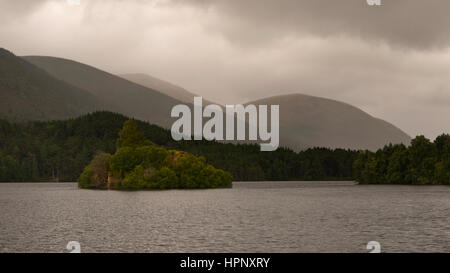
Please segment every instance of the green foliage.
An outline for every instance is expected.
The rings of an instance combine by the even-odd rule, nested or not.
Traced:
[[[81,188],[98,188],[100,189],[109,188],[133,190],[144,189],[170,189],[179,188],[183,189],[208,188],[231,187],[232,177],[230,174],[215,168],[211,165],[206,163],[204,158],[195,156],[184,152],[173,150],[169,150],[146,141],[143,134],[139,129],[138,124],[134,121],[126,121],[123,128],[119,133],[118,150],[113,156],[104,153],[97,155],[85,169],[78,180]]]
[[[361,183],[376,184],[417,184],[421,185],[442,184],[450,184],[450,135],[443,134],[435,139],[434,143],[423,136],[418,136],[412,140],[411,144],[408,148],[403,145],[390,145],[374,153],[366,151],[362,151],[354,163],[354,171],[355,179]]]
[[[84,170],[78,179],[78,187],[81,188],[90,188],[93,173],[91,169],[91,165],[87,165]]]
[[[142,166],[138,165],[130,172],[125,176],[123,180],[119,181],[116,187],[120,189],[127,189],[134,190],[146,188],[145,185],[146,184],[144,180],[144,170]]]
[[[85,168],[83,172],[78,179],[78,184],[80,188],[96,188],[103,189],[107,188],[109,168],[109,162],[112,155],[105,153],[100,153],[95,156],[89,165]]]
[[[117,142],[117,146],[118,148],[123,147],[135,147],[143,145],[145,143],[145,139],[144,135],[140,129],[139,130],[139,125],[137,121],[135,120],[131,120],[131,119],[126,121],[123,127],[119,133],[119,137]]]
[[[258,145],[243,145],[225,144],[212,141],[173,141],[170,132],[157,126],[135,120],[146,139],[144,146],[137,147],[135,153],[128,147],[116,148],[118,135],[128,118],[122,115],[109,112],[96,112],[74,119],[59,121],[16,123],[0,120],[0,181],[76,181],[86,166],[100,150],[114,155],[110,161],[110,172],[119,179],[126,174],[119,171],[132,171],[144,158],[143,167],[151,162],[158,169],[167,164],[166,152],[174,153],[170,150],[182,150],[194,155],[204,157],[206,163],[231,173],[235,181],[288,180],[350,180],[353,176],[352,165],[358,155],[356,151],[337,149],[315,148],[296,153],[289,149],[281,148],[273,152],[261,152]],[[449,157],[449,153],[442,153],[442,157]]]
[[[175,172],[175,171],[171,169],[168,167],[163,167],[159,169],[148,175],[145,175],[144,178],[147,183],[148,187],[153,188],[165,189],[176,188],[181,188],[181,185],[179,183],[179,178]],[[207,180],[211,182],[210,183],[214,181],[212,180]]]
[[[441,161],[435,164],[435,183],[438,184],[450,185],[450,161]]]
[[[183,156],[177,159],[172,165],[173,170],[179,175],[179,179],[180,187],[185,188],[210,188],[225,187],[229,187],[232,185],[227,181],[231,181],[232,179],[231,175],[221,170],[216,169],[207,163],[203,157],[196,157],[192,155],[188,154],[183,154]]]
[[[141,161],[139,157],[138,153],[136,153],[136,149],[131,147],[124,147],[118,149],[116,153],[111,157],[110,162],[110,169],[112,173],[115,177],[123,178],[127,173],[135,169],[137,165],[139,165]]]
[[[144,143],[143,146],[131,147],[127,144],[123,147],[117,148],[119,133],[128,118],[119,114],[108,112],[97,112],[74,119],[59,121],[16,123],[0,120],[0,181],[12,182],[19,181],[76,181],[78,177],[82,187],[90,176],[90,166],[86,167],[100,150],[113,155],[109,160],[109,172],[118,179],[124,178],[140,164],[145,172],[144,176],[148,184],[153,173],[147,167],[151,165],[154,171],[159,171],[168,164],[177,149],[193,155],[203,157],[203,163],[180,162],[174,165],[189,164],[209,164],[230,173],[236,181],[285,180],[348,180],[355,179],[362,183],[413,184],[450,184],[450,136],[445,134],[438,137],[433,143],[423,137],[415,138],[409,148],[402,145],[389,145],[376,152],[337,149],[315,148],[296,153],[288,149],[280,148],[273,152],[261,152],[258,145],[243,145],[225,144],[212,141],[173,141],[169,131],[140,121],[134,121],[146,140],[142,142],[140,134],[122,134],[134,136],[127,143]],[[213,173],[215,177],[223,176],[225,182],[227,175],[208,171],[198,172],[196,166],[192,166],[191,174],[185,174],[183,187],[188,188],[197,181],[189,176],[196,175],[207,177]],[[172,182],[181,184],[179,180]]]

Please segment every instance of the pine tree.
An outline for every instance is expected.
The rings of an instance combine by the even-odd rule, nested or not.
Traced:
[[[117,146],[118,148],[125,147],[136,147],[144,144],[145,143],[145,139],[144,135],[140,129],[139,130],[139,125],[137,121],[135,120],[127,120],[119,133],[119,138],[117,142]]]

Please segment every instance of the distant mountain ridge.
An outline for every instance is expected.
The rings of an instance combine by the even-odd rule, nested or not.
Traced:
[[[389,143],[400,143],[409,144],[410,138],[407,134],[386,121],[372,117],[361,110],[349,104],[329,99],[299,94],[290,94],[260,99],[246,104],[280,104],[280,139],[281,145],[291,148],[297,151],[313,147],[364,149],[374,150],[380,148]],[[182,88],[160,80],[145,74],[126,74],[120,76],[129,80],[150,88],[154,88],[168,95],[186,102],[192,102],[196,95]],[[350,126],[357,124],[358,129],[354,130]],[[208,101],[205,105],[213,103]]]
[[[1,66],[0,84],[3,107],[0,112],[6,118],[16,120],[21,116],[20,120],[28,120],[63,119],[76,116],[97,110],[106,110],[119,113],[158,125],[169,129],[175,119],[170,117],[171,108],[177,104],[190,102],[194,94],[180,87],[144,74],[123,75],[120,77],[85,64],[61,58],[36,56],[17,57],[3,49],[1,56],[3,62]],[[297,151],[312,147],[319,147],[376,150],[390,143],[394,144],[399,143],[409,144],[410,137],[392,124],[373,117],[361,110],[348,104],[328,99],[298,94],[292,94],[261,99],[248,103],[255,104],[280,105],[280,145]],[[20,84],[22,75],[29,75],[26,85]],[[49,88],[41,82],[51,82]],[[21,67],[23,71],[14,70],[16,66]],[[16,65],[7,65],[12,59]]]
[[[191,92],[181,87],[171,83],[154,77],[146,74],[140,73],[135,73],[133,74],[120,74],[119,76],[130,81],[148,88],[156,90],[169,96],[185,103],[193,104],[193,98],[198,95]],[[212,104],[214,103],[207,100],[208,99],[203,98],[204,105]]]
[[[41,120],[62,119],[76,117],[96,110],[100,110],[108,108],[99,98],[80,88],[57,79],[39,67],[35,66],[10,52],[0,47],[0,116],[12,120],[20,121],[27,120]]]
[[[25,56],[24,59],[48,72],[56,78],[81,88],[102,99],[110,108],[106,109],[116,112],[161,126],[165,128],[169,128],[174,120],[170,115],[172,107],[183,102],[169,96],[160,92],[129,81],[120,77],[85,64],[70,60],[61,58],[42,56]]]
[[[271,97],[249,102],[246,104],[255,104],[280,105],[280,141],[282,146],[286,146],[298,151],[306,148],[315,147],[337,148],[360,149],[376,150],[390,143],[395,144],[402,143],[408,146],[411,139],[408,135],[393,125],[383,120],[375,118],[360,109],[349,104],[329,99],[300,94],[291,94]]]

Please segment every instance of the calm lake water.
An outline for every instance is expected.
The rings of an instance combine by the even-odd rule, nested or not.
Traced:
[[[440,186],[365,186],[355,185],[351,182],[242,182],[234,184],[233,189],[149,191],[131,192],[80,190],[75,183],[0,184],[0,252],[67,252],[66,246],[69,241],[80,241],[82,252],[367,252],[366,246],[369,241],[379,241],[382,252],[450,252],[450,187]]]

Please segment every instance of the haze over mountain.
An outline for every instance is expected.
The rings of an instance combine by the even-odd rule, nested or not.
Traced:
[[[124,74],[118,75],[121,77],[130,81],[148,88],[156,90],[171,97],[183,102],[192,104],[194,97],[199,95],[192,93],[181,87],[171,83],[154,77],[146,74],[140,73],[136,73],[132,74]],[[205,105],[210,104],[214,104],[203,97],[203,101]]]
[[[30,56],[19,58],[6,51],[2,51],[1,79],[2,115],[10,119],[30,120],[35,119],[62,119],[79,115],[95,110],[103,109],[120,113],[164,127],[169,129],[175,119],[170,117],[171,107],[181,103],[192,103],[193,94],[180,87],[147,75],[138,74],[122,76],[139,83],[138,84],[90,66],[70,60],[52,57]],[[253,104],[280,105],[280,146],[290,147],[296,151],[311,147],[362,149],[374,150],[390,143],[402,143],[409,144],[410,137],[392,124],[373,117],[359,109],[348,104],[328,99],[297,94],[266,98],[251,102]]]
[[[247,103],[252,104],[280,105],[280,142],[281,146],[286,146],[296,150],[312,147],[345,148],[354,149],[364,149],[375,150],[382,147],[387,144],[403,143],[409,145],[411,138],[405,133],[393,125],[385,121],[373,117],[361,110],[355,107],[345,103],[329,99],[299,94],[286,95],[271,97]]]
[[[37,67],[8,51],[0,47],[0,117],[18,121],[29,120],[46,120],[71,118],[97,110],[109,108],[96,97],[88,92],[77,87],[55,78],[43,70]]]
[[[43,69],[55,77],[59,79],[83,89],[100,98],[110,107],[106,110],[114,111],[122,114],[149,122],[166,128],[170,127],[174,120],[170,117],[170,113],[173,106],[182,102],[153,89],[148,88],[91,66],[74,61],[61,58],[42,56],[25,56],[24,59]]]
[[[376,150],[390,143],[400,143],[409,144],[410,138],[407,134],[388,122],[375,118],[355,107],[345,103],[323,98],[299,94],[292,94],[267,98],[249,103],[254,104],[280,104],[280,141],[282,146],[286,146],[298,151],[306,148],[315,147],[343,148]],[[119,76],[147,87],[155,89],[180,100],[191,103],[196,95],[180,87],[145,74],[127,74]],[[204,102],[205,105],[213,102]]]

